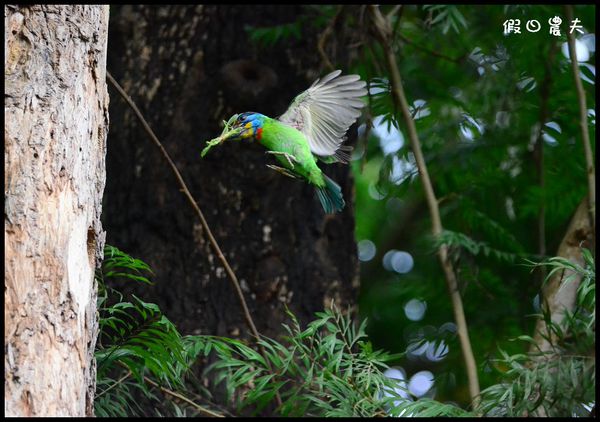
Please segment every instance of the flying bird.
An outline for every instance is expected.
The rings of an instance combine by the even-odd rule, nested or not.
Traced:
[[[309,88],[294,99],[285,113],[275,119],[256,112],[247,112],[233,115],[225,124],[223,132],[219,137],[208,142],[201,155],[205,155],[211,147],[222,143],[227,140],[254,140],[266,147],[268,153],[273,155],[280,165],[269,164],[268,167],[290,177],[303,179],[314,186],[325,213],[333,213],[341,211],[345,205],[340,186],[321,171],[317,164],[317,160],[327,163],[341,162],[348,164],[352,147],[342,145],[347,131],[360,115],[364,104],[361,98],[367,94],[366,83],[357,75],[340,76],[341,70],[336,70],[313,83]]]

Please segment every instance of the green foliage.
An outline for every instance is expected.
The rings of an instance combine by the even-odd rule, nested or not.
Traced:
[[[446,230],[434,240],[433,244],[436,250],[442,244],[449,246],[451,253],[455,255],[460,254],[460,249],[464,249],[469,253],[474,256],[481,254],[485,256],[491,256],[498,260],[506,262],[513,262],[519,257],[516,254],[498,250],[490,247],[486,242],[478,242],[466,235],[461,233]]]
[[[95,400],[95,412],[97,416],[127,416],[141,414],[141,409],[132,395],[134,390],[138,390],[149,399],[157,400],[146,384],[145,377],[147,376],[168,387],[182,387],[184,374],[189,366],[186,357],[185,344],[174,326],[161,312],[157,305],[145,302],[135,296],[129,301],[125,301],[122,294],[106,285],[107,280],[118,278],[146,284],[151,282],[142,274],[152,271],[145,263],[126,254],[114,247],[107,245],[105,249],[105,259],[101,269],[96,275],[99,293],[98,299],[99,327],[100,331],[95,354],[97,365],[97,392]]]
[[[282,416],[383,416],[399,397],[391,380],[382,375],[388,361],[399,358],[380,351],[374,351],[365,334],[365,321],[357,329],[348,316],[344,316],[334,308],[322,312],[303,330],[294,315],[288,311],[292,325],[283,324],[287,335],[282,343],[268,338],[262,338],[259,343],[266,352],[265,357],[240,341],[222,337],[202,336],[194,337],[206,357],[213,350],[218,360],[206,370],[214,374],[216,384],[224,382],[229,397],[233,400],[239,411],[247,408],[256,414],[266,407],[275,403],[275,395],[279,394],[282,401],[275,412]],[[382,397],[384,390],[390,393]]]
[[[267,48],[271,47],[280,42],[292,39],[292,38],[297,40],[301,38],[302,24],[301,20],[291,23],[279,25],[272,27],[259,28],[247,27],[246,30],[249,34],[251,41],[256,43],[263,47]]]
[[[589,408],[583,406],[595,402],[595,267],[592,255],[588,250],[582,250],[586,264],[583,268],[563,258],[555,257],[536,266],[547,266],[551,268],[548,278],[556,272],[572,272],[561,282],[566,283],[574,282],[576,276],[581,278],[578,290],[576,307],[573,312],[567,312],[563,324],[552,321],[548,311],[539,316],[546,321],[548,331],[544,336],[551,346],[549,351],[542,351],[536,341],[528,335],[521,335],[514,339],[522,342],[531,347],[530,353],[518,353],[510,355],[505,350],[499,349],[501,358],[493,360],[501,381],[483,390],[474,414],[505,417],[538,416],[566,417],[571,416],[589,416]],[[402,411],[413,416],[459,416],[461,411],[455,407],[432,400],[422,399],[412,403],[406,403],[401,406]]]
[[[510,355],[524,352],[527,345],[507,339],[533,330],[535,302],[541,287],[540,271],[531,274],[521,263],[523,258],[543,260],[556,251],[570,219],[587,192],[587,187],[577,101],[570,64],[561,51],[568,29],[563,6],[550,5],[465,7],[452,5],[403,6],[392,22],[396,60],[440,211],[444,233],[438,239],[431,239],[431,221],[401,110],[394,106],[384,52],[377,39],[356,37],[366,44],[349,71],[359,73],[374,89],[369,97],[368,117],[371,121],[381,116],[383,125],[400,130],[399,150],[385,151],[386,141],[375,128],[364,131],[366,137],[357,141],[358,152],[352,165],[356,188],[356,240],[370,240],[377,247],[374,259],[361,263],[361,290],[359,309],[370,322],[367,330],[374,345],[394,352],[407,349],[407,338],[424,337],[424,332],[453,321],[453,309],[447,297],[444,276],[432,245],[448,244],[456,270],[476,361],[496,355],[498,346]],[[458,339],[452,337],[447,343],[451,353],[441,362],[420,362],[434,373],[452,374],[453,384],[436,383],[436,398],[456,402],[465,407],[470,403]],[[392,249],[409,252],[415,261],[412,271],[400,274],[382,267],[382,258]],[[555,15],[563,18],[560,37],[551,36],[546,29],[534,35],[524,28],[529,18],[545,22]],[[427,304],[427,311],[421,321],[410,321],[397,307],[415,298]],[[595,32],[594,6],[575,6],[574,12],[590,35]],[[481,368],[478,372],[481,388],[497,385],[501,374]],[[511,17],[522,21],[522,34],[504,36],[502,23]],[[583,82],[588,109],[595,109],[595,89],[593,78]],[[543,168],[541,172],[534,146],[542,127]],[[595,132],[595,118],[588,118],[591,139]],[[540,245],[539,225],[543,223],[544,246]],[[386,15],[393,7],[380,6]],[[540,123],[542,107],[548,110]],[[406,361],[400,364],[411,367],[414,362]],[[587,64],[593,64],[593,54]]]
[[[100,285],[100,341],[96,353],[98,373],[95,413],[102,417],[141,415],[143,411],[137,399],[140,394],[156,404],[160,400],[148,386],[147,379],[152,379],[163,385],[184,389],[184,376],[194,360],[212,355],[216,359],[204,372],[212,376],[216,386],[224,382],[227,395],[239,412],[249,411],[256,415],[268,408],[282,416],[424,416],[516,416],[540,414],[541,409],[549,416],[587,415],[584,405],[595,399],[595,266],[591,252],[583,250],[584,268],[557,256],[537,265],[549,266],[548,278],[561,271],[565,277],[563,282],[574,282],[576,276],[581,277],[575,311],[566,313],[563,325],[553,322],[547,313],[543,315],[548,327],[546,338],[553,346],[550,352],[508,354],[500,349],[501,358],[493,361],[502,381],[483,390],[478,407],[472,413],[455,405],[424,398],[418,400],[406,399],[402,387],[384,374],[389,362],[398,360],[403,355],[375,351],[365,332],[366,320],[356,328],[348,314],[344,315],[333,307],[317,314],[317,318],[302,329],[296,317],[288,311],[291,324],[282,326],[287,334],[281,342],[265,337],[258,342],[264,355],[239,340],[212,336],[181,336],[156,305],[147,303],[134,296],[131,302],[124,301],[121,294],[104,286],[109,273],[128,278],[129,271],[135,272],[133,281],[141,282],[140,269],[150,270],[146,265],[129,257],[118,249],[107,246],[105,264],[96,277]],[[444,239],[447,244],[460,245],[476,255],[481,245],[454,233]],[[172,414],[186,417],[187,409],[174,404]],[[535,341],[526,334],[516,339],[535,345]]]
[[[263,49],[276,48],[286,42],[289,43],[300,40],[305,36],[307,32],[306,28],[322,28],[328,24],[338,9],[338,6],[318,5],[302,5],[303,13],[298,14],[297,19],[292,22],[278,25],[262,27],[256,27],[248,25],[244,27],[249,36],[250,41],[254,43]]]
[[[468,24],[464,16],[459,10],[457,6],[447,5],[426,5],[422,8],[432,14],[431,24],[434,25],[438,24],[442,26],[442,31],[445,35],[451,27],[458,34],[461,30],[461,26],[463,30],[468,28]]]
[[[372,240],[377,248],[376,259],[362,264],[360,311],[370,322],[354,332],[349,320],[329,309],[303,331],[293,316],[284,342],[261,338],[266,358],[239,340],[202,336],[178,337],[156,308],[134,297],[108,305],[109,295],[101,284],[99,301],[104,334],[98,348],[113,348],[114,353],[99,352],[104,362],[98,381],[97,415],[138,413],[130,399],[138,389],[147,395],[152,391],[135,379],[144,373],[174,387],[189,363],[204,355],[216,358],[208,373],[215,376],[239,410],[260,414],[276,406],[276,391],[284,403],[276,409],[280,415],[346,416],[361,415],[467,416],[477,414],[502,416],[545,415],[556,416],[586,415],[583,405],[595,399],[595,361],[589,356],[595,345],[595,269],[591,253],[583,251],[587,264],[583,268],[557,257],[543,263],[552,275],[561,270],[581,275],[576,308],[566,314],[562,325],[554,324],[544,312],[552,352],[529,353],[534,320],[525,318],[535,311],[534,297],[540,294],[541,282],[520,263],[522,258],[543,259],[539,242],[540,211],[544,210],[545,251],[556,250],[570,218],[587,192],[576,95],[570,65],[559,49],[566,40],[564,8],[559,5],[527,5],[471,7],[448,5],[404,6],[392,20],[398,64],[446,231],[432,243],[448,245],[456,266],[483,392],[479,406],[472,413],[465,410],[470,403],[457,336],[443,337],[450,351],[442,362],[417,362],[436,373],[436,400],[401,401],[396,397],[377,398],[382,387],[394,388],[382,374],[391,356],[371,350],[405,351],[412,344],[438,340],[440,328],[454,318],[436,255],[432,252],[431,223],[401,114],[392,101],[383,48],[369,34],[360,13],[342,14],[345,39],[329,38],[354,62],[346,71],[359,73],[370,85],[368,119],[381,116],[383,124],[403,133],[401,148],[384,154],[379,136],[371,129],[357,144],[353,168],[356,190],[356,238]],[[339,10],[337,6],[304,6],[296,21],[274,27],[247,28],[251,41],[272,51],[298,41],[320,33]],[[406,275],[383,269],[380,259],[393,247],[407,251],[414,257],[414,269]],[[144,266],[110,248],[106,255],[122,258],[109,275],[146,283]],[[530,34],[523,26],[528,19],[537,19],[543,24],[552,16],[563,16],[562,36],[554,38],[546,30]],[[428,304],[422,321],[409,321],[399,309],[413,297]],[[595,5],[575,5],[575,13],[590,34],[595,33]],[[501,33],[504,19],[521,18],[523,34],[506,36]],[[533,147],[540,128],[555,141],[543,140],[541,174]],[[594,78],[584,82],[588,109],[595,109]],[[155,363],[147,352],[164,341],[166,346]],[[595,119],[589,119],[590,138],[595,139]],[[559,132],[543,125],[549,122],[558,124]],[[118,381],[131,369],[134,378]],[[540,110],[548,109],[543,122]],[[381,6],[386,14],[392,7]]]
[[[133,302],[119,302],[101,309],[100,327],[102,344],[100,349],[95,354],[98,365],[98,376],[103,376],[108,369],[119,363],[127,367],[140,383],[146,369],[154,376],[168,386],[181,384],[181,368],[175,364],[185,365],[180,335],[172,324],[160,311],[157,305],[144,302],[133,295]]]
[[[97,273],[96,277],[99,282],[99,296],[106,296],[104,280],[111,278],[116,278],[151,284],[151,281],[143,275],[144,272],[153,273],[147,264],[124,253],[117,248],[106,244],[104,252],[105,257],[103,262],[102,271]]]
[[[96,417],[126,417],[143,414],[143,409],[139,406],[138,402],[133,395],[133,391],[138,390],[145,396],[157,401],[159,400],[151,391],[146,388],[144,384],[132,379],[125,379],[121,381],[108,377],[102,377],[97,379],[96,387],[97,391],[94,401],[94,411]]]
[[[561,257],[554,257],[538,265],[551,267],[547,280],[557,272],[571,273],[563,278],[562,283],[575,283],[575,277],[581,277],[577,291],[576,308],[572,311],[565,311],[563,324],[553,321],[548,311],[543,311],[542,317],[546,323],[547,331],[543,336],[551,345],[551,349],[547,351],[541,349],[531,337],[524,335],[517,338],[533,346],[533,353],[510,355],[501,350],[502,359],[497,360],[497,367],[506,368],[502,371],[505,382],[490,387],[483,391],[480,411],[487,415],[498,416],[544,415],[557,417],[574,415],[581,416],[589,416],[589,410],[582,406],[595,401],[595,265],[590,251],[584,249],[582,253],[586,263],[584,268]]]

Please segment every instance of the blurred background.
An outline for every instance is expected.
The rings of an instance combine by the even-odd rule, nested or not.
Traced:
[[[514,354],[527,348],[510,338],[533,331],[544,273],[525,264],[555,255],[571,218],[588,193],[577,98],[566,41],[571,25],[562,6],[381,6],[382,14],[391,13],[395,55],[441,214],[444,235],[431,237],[431,219],[404,122],[392,99],[384,53],[363,6],[262,6],[111,6],[108,68],[134,99],[182,172],[241,283],[261,334],[278,336],[287,305],[305,324],[332,302],[368,320],[367,331],[375,348],[404,353],[387,375],[405,380],[412,395],[465,405],[470,399],[452,307],[436,251],[441,242],[448,245],[458,281],[482,389],[498,381],[494,360],[500,348]],[[109,243],[150,264],[156,284],[139,295],[155,302],[184,334],[211,334],[245,337],[246,330],[238,302],[193,213],[164,162],[125,104],[111,91],[111,129],[108,142],[107,179],[103,217]],[[283,113],[292,99],[318,77],[335,68],[360,75],[368,84],[369,94],[363,117],[350,129],[348,143],[354,146],[352,164],[323,166],[324,171],[342,186],[348,207],[339,215],[325,217],[310,187],[267,170],[269,159],[258,145],[223,145],[201,160],[203,143],[221,133],[220,122],[235,113],[253,110],[275,117]],[[590,137],[595,140],[595,5],[574,6],[579,72],[585,90]],[[540,23],[539,31],[530,31],[529,20]],[[560,18],[558,34],[550,28]],[[520,34],[513,31],[518,19]]]

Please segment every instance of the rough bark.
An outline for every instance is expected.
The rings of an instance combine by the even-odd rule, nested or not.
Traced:
[[[305,322],[333,299],[342,307],[354,303],[358,279],[355,249],[351,180],[348,166],[322,166],[342,187],[348,206],[341,215],[325,216],[311,186],[285,177],[264,166],[272,160],[259,145],[243,143],[226,144],[214,149],[203,159],[199,156],[205,142],[221,133],[220,122],[234,113],[253,110],[275,117],[284,112],[291,100],[320,75],[315,35],[307,28],[301,40],[289,39],[271,48],[259,48],[249,40],[245,25],[261,27],[293,22],[300,12],[300,6],[125,6],[112,11],[110,30],[109,70],[134,99],[178,167],[203,212],[219,244],[241,282],[251,312],[260,332],[273,337],[280,333],[286,305]],[[147,262],[155,272],[153,287],[142,286],[136,293],[157,304],[183,333],[202,333],[245,337],[248,331],[236,296],[190,205],[182,195],[169,167],[122,100],[111,103],[112,128],[109,143],[104,223],[108,231],[108,242]]]
[[[5,324],[5,414],[13,416],[92,415],[96,373],[93,355],[98,330],[94,270],[102,257],[104,234],[100,221],[102,195],[105,181],[105,154],[108,123],[108,96],[105,79],[108,26],[108,6],[5,6]]]

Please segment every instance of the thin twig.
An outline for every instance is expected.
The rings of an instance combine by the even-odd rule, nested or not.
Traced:
[[[190,399],[180,394],[166,388],[160,385],[152,380],[148,377],[144,375],[144,380],[148,383],[159,389],[163,392],[167,394],[177,398],[185,402],[198,410],[203,413],[210,416],[217,417],[224,417],[224,415],[214,412],[208,409],[201,406]]]
[[[595,228],[595,180],[594,159],[590,141],[587,119],[586,95],[580,78],[578,61],[576,51],[576,45],[575,38],[572,32],[567,32],[569,54],[571,61],[572,69],[577,93],[580,116],[579,126],[580,126],[585,157],[587,178],[588,182],[588,204],[592,230],[593,232]],[[568,22],[573,22],[573,5],[565,5],[565,9]]]
[[[367,157],[368,145],[370,133],[373,127],[373,118],[371,113],[372,107],[371,81],[370,78],[367,82],[367,91],[368,105],[365,118],[365,129],[362,138],[361,142],[363,143],[363,151],[360,164],[360,172],[363,172]]]
[[[392,96],[395,104],[402,112],[407,128],[411,146],[422,182],[432,222],[432,232],[435,238],[442,234],[443,229],[438,205],[421,148],[414,121],[411,115],[402,85],[401,77],[392,48],[390,37],[392,33],[390,23],[381,13],[378,6],[371,5],[370,9],[373,19],[374,27],[385,51],[387,65],[391,76]],[[444,272],[453,308],[454,315],[457,326],[457,332],[461,346],[469,383],[469,391],[475,408],[480,392],[476,363],[469,338],[462,300],[458,288],[457,279],[448,255],[448,246],[443,244],[438,248],[438,254],[442,268]]]
[[[411,45],[417,49],[435,57],[457,64],[460,64],[464,59],[468,55],[466,54],[462,55],[457,58],[450,57],[443,54],[429,49],[411,40],[402,34],[398,34],[398,38]]]
[[[127,370],[129,371],[122,377],[106,389],[97,394],[94,398],[94,400],[95,400],[115,387],[120,384],[132,374],[131,370]]]
[[[400,3],[399,5],[395,5],[388,13],[386,16],[387,21],[388,20],[392,20],[391,19],[396,13],[402,9],[402,5]]]
[[[247,323],[256,341],[260,340],[260,335],[251,316],[238,280],[236,276],[216,241],[201,210],[186,185],[180,173],[168,154],[133,101],[107,70],[107,78],[116,89],[122,97],[132,109],[142,124],[145,130],[166,159],[174,173],[181,187],[181,191],[183,192],[198,215],[201,222],[202,226],[208,237],[211,245],[222,263],[233,285],[240,302]],[[272,369],[265,350],[261,343],[257,344],[270,370]],[[282,401],[278,392],[275,396],[279,406],[282,406]]]
[[[558,44],[554,42],[550,47],[548,58],[544,58],[545,68],[545,72],[544,77],[540,86],[540,107],[539,128],[533,153],[538,179],[538,184],[542,192],[545,188],[544,165],[544,148],[543,133],[545,125],[548,119],[548,101],[550,92],[552,64]],[[540,256],[546,256],[545,217],[545,202],[542,198],[538,211],[538,247],[537,251]],[[546,266],[541,266],[538,270],[540,281],[539,285],[541,286],[546,277]]]
[[[233,271],[215,239],[201,210],[189,190],[176,166],[159,140],[156,136],[135,104],[123,89],[107,70],[107,78],[132,109],[142,124],[145,130],[153,141],[169,164],[179,183],[183,192],[196,212],[207,235],[210,243],[224,267],[234,287],[240,301],[246,321],[257,341],[260,337],[249,311],[237,277]]]
[[[333,27],[334,27],[345,5],[340,5],[336,13],[320,36],[317,42],[317,49],[326,67],[331,71],[335,70],[335,68],[329,59],[325,51],[325,44],[327,40],[333,31]]]

